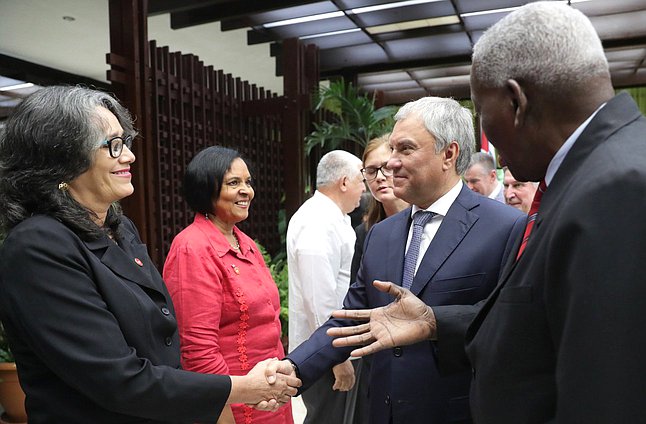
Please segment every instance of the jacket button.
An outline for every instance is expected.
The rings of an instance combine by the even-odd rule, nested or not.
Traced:
[[[170,314],[170,310],[166,307],[162,307],[161,310],[161,311],[164,315],[168,315]]]
[[[170,337],[166,337],[165,340],[165,345],[167,346],[171,346],[172,344],[172,338]]]
[[[386,405],[390,405],[391,404],[391,400],[389,395],[386,395],[385,399],[385,403]]]
[[[402,355],[403,351],[401,347],[396,347],[393,349],[393,353],[395,357],[400,357]]]

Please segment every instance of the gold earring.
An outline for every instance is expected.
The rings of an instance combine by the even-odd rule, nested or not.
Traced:
[[[58,188],[59,190],[64,192],[68,190],[69,188],[68,184],[66,182],[62,182],[58,184]]]

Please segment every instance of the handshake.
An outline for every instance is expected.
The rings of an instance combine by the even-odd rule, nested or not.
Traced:
[[[301,381],[296,375],[295,369],[290,361],[271,358],[260,362],[250,370],[246,376],[231,376],[231,391],[227,403],[244,403],[256,409],[266,411],[276,411],[279,407],[288,402],[291,397],[297,394],[297,388],[301,386]]]

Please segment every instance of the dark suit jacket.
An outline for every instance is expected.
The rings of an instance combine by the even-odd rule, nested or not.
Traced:
[[[473,304],[485,298],[495,286],[502,263],[524,226],[525,216],[515,209],[472,192],[465,186],[449,210],[424,257],[413,282],[412,291],[429,305],[458,304]],[[470,372],[445,378],[439,375],[433,358],[435,354],[431,341],[378,353],[373,356],[370,390],[371,406],[371,423],[436,424],[469,419],[468,395]],[[350,288],[343,305],[348,309],[374,308],[391,303],[392,297],[376,290],[371,283],[376,279],[400,283],[411,213],[409,208],[373,226],[367,237],[361,267],[356,281]],[[336,349],[331,346],[331,338],[324,333],[332,326],[350,325],[350,321],[331,319],[287,357],[296,363],[305,387],[313,383],[325,370],[347,358],[351,349]]]
[[[228,377],[191,373],[180,370],[179,339],[170,296],[130,221],[124,218],[120,228],[122,236],[121,248],[107,237],[91,242],[84,242],[60,222],[50,217],[40,215],[28,218],[11,231],[0,249],[0,316],[6,328],[17,363],[20,381],[27,395],[26,405],[30,424],[49,423],[133,423],[215,421],[229,394],[230,382]]]
[[[517,263],[513,259],[505,266],[500,284],[487,301],[467,332],[468,353],[475,371],[472,395],[472,410],[476,421],[483,424],[554,423],[646,423],[644,378],[646,372],[646,222],[643,218],[646,207],[646,120],[625,92],[607,103],[592,120],[569,152],[543,196],[537,222],[522,257]],[[442,342],[460,337],[455,312],[466,316],[466,312],[448,309],[437,313],[439,329],[446,324],[448,329],[438,337],[440,349],[447,353],[446,364],[459,357],[458,350],[442,349]]]
[[[366,226],[363,222],[358,225],[354,227],[354,229],[356,236],[355,247],[354,254],[352,260],[350,274],[350,280],[351,282],[355,281],[358,273],[362,258],[363,254],[363,249],[365,242],[368,230],[366,230]]]

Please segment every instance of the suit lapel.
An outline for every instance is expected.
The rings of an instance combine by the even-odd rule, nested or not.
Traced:
[[[473,225],[478,220],[479,216],[469,210],[480,204],[478,198],[470,190],[463,186],[462,190],[449,209],[422,260],[412,283],[411,290],[417,296],[432,279],[438,270],[460,243]]]
[[[119,231],[123,234],[122,248],[105,236],[97,240],[85,242],[86,245],[101,261],[105,265],[116,274],[123,278],[145,287],[160,291],[160,288],[155,286],[149,269],[152,264],[143,262],[148,260],[149,256],[147,254],[145,245],[135,243],[133,234],[122,226]]]
[[[506,280],[514,269],[518,261],[516,261],[516,257],[520,247],[523,237],[518,237],[513,246],[509,254],[506,262],[503,266],[498,279],[499,282],[498,287]],[[538,226],[538,222],[536,222],[535,227],[537,230]]]
[[[390,226],[390,232],[387,240],[388,256],[387,261],[388,267],[386,280],[401,285],[403,274],[403,267],[408,230],[411,223],[411,208],[408,208],[401,212],[393,218],[393,222]]]

